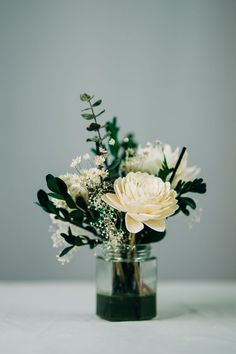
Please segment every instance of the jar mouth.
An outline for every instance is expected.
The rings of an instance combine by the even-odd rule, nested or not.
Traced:
[[[122,262],[138,262],[146,259],[150,257],[151,253],[151,245],[149,244],[140,244],[132,246],[128,244],[119,245],[119,246],[115,248],[110,245],[104,244],[97,247],[97,251],[96,256],[102,257],[103,259],[107,261]]]

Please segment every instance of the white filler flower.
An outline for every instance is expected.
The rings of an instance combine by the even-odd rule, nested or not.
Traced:
[[[174,168],[180,155],[180,150],[178,146],[175,150],[172,150],[171,146],[167,144],[162,145],[159,141],[154,144],[149,143],[144,147],[139,147],[135,155],[131,157],[127,157],[123,167],[126,173],[129,172],[137,172],[135,171],[147,172],[151,174],[157,175],[162,167],[165,157],[169,168]],[[174,189],[180,180],[186,181],[190,181],[194,180],[201,170],[196,166],[188,167],[187,162],[189,153],[185,152],[174,179],[171,184]]]
[[[169,182],[164,182],[159,178],[147,173],[137,172],[136,173],[130,172],[126,177],[117,179],[114,183],[114,189],[115,193],[108,193],[102,196],[103,201],[112,207],[118,210],[126,213],[125,220],[127,230],[132,233],[137,233],[143,229],[145,224],[152,229],[161,232],[166,229],[165,218],[173,214],[178,208],[176,197],[176,192],[171,187]]]

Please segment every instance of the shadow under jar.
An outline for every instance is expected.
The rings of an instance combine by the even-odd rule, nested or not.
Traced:
[[[135,247],[125,246],[114,251],[105,247],[101,249],[101,255],[97,255],[96,260],[96,314],[103,319],[111,321],[128,321],[147,320],[156,317],[156,296],[157,274],[157,258],[151,256],[151,245],[136,245]]]

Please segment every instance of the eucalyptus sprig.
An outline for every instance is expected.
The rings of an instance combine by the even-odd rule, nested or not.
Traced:
[[[96,146],[96,151],[97,155],[101,155],[100,148],[104,148],[104,142],[103,144],[104,139],[108,136],[107,132],[104,136],[102,136],[101,131],[102,125],[98,123],[97,118],[102,115],[105,111],[105,109],[101,110],[99,113],[95,114],[95,108],[101,105],[102,101],[101,99],[97,100],[93,103],[92,101],[94,97],[94,95],[90,95],[86,93],[84,93],[80,95],[80,97],[81,101],[86,102],[88,103],[89,107],[82,109],[82,112],[86,111],[90,111],[90,113],[81,113],[81,117],[85,119],[86,120],[94,120],[87,128],[87,130],[91,132],[93,131],[97,133],[93,138],[89,138],[85,141],[90,142],[95,142]]]

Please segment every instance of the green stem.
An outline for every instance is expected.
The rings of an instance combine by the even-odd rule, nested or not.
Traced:
[[[95,123],[98,124],[97,121],[95,113],[93,107],[91,103],[91,100],[87,101],[89,102],[90,108],[94,118]],[[99,127],[97,131],[99,138],[100,141],[99,142],[100,146],[104,148],[104,146],[102,142],[102,138],[100,133],[100,129]],[[106,159],[105,162],[104,161],[106,168],[108,168],[108,164]],[[97,152],[99,153],[99,148]]]

